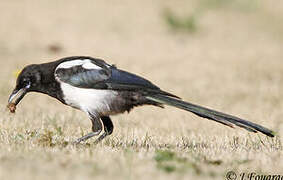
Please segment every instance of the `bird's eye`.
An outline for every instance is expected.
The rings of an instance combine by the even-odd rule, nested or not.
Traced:
[[[31,82],[29,78],[24,78],[22,81],[23,86],[27,88],[29,88],[31,84]]]

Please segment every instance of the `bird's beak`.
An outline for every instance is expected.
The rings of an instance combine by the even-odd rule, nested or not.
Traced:
[[[8,102],[8,104],[15,103],[13,104],[17,105],[25,95],[27,92],[27,88],[23,88],[18,90],[16,89],[14,90],[10,96]]]

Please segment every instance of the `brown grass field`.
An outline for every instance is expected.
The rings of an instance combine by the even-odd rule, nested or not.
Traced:
[[[255,173],[259,175],[283,175],[283,149],[282,145],[283,117],[283,1],[245,0],[181,0],[176,2],[167,0],[121,1],[95,1],[91,0],[75,1],[33,1],[29,0],[15,1],[1,0],[0,5],[0,44],[1,88],[0,98],[1,102],[0,133],[0,179],[22,179],[33,180],[58,179],[62,180],[113,179],[225,179],[227,171],[235,171],[238,180],[243,173]],[[72,141],[91,130],[91,122],[84,113],[63,105],[56,100],[45,95],[33,93],[28,94],[19,105],[16,114],[10,114],[6,108],[8,97],[15,85],[15,72],[28,64],[46,62],[73,55],[88,55],[102,58],[118,67],[143,76],[167,91],[171,92],[188,101],[241,117],[260,124],[274,130],[278,135],[274,138],[269,138],[261,134],[254,134],[238,128],[233,129],[168,106],[164,109],[149,106],[137,108],[130,113],[112,117],[115,126],[114,133],[100,144],[94,145],[92,139],[77,146],[70,145]]]

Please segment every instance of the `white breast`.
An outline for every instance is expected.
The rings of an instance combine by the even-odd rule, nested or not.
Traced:
[[[70,85],[66,83],[61,83],[61,88],[63,92],[65,102],[69,105],[76,108],[84,111],[85,112],[89,112],[101,114],[111,114],[110,104],[114,101],[117,96],[117,92],[116,91],[108,90],[88,89],[84,88],[78,88]]]

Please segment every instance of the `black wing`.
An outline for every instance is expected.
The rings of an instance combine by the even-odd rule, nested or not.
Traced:
[[[115,66],[107,64],[105,61],[99,59],[89,58],[87,59],[78,59],[65,62],[59,64],[55,71],[55,76],[57,81],[66,83],[71,85],[75,87],[83,88],[104,89],[116,90],[135,91],[142,91],[156,93],[177,97],[169,93],[163,91],[158,87],[149,81],[141,77],[136,75],[116,68]]]
[[[55,76],[57,81],[66,83],[71,85],[75,87],[84,88],[95,88],[96,83],[102,82],[110,78],[111,76],[111,70],[107,67],[111,66],[107,64],[104,61],[96,59],[71,59],[73,60],[63,62],[57,66],[56,70],[55,71]]]

